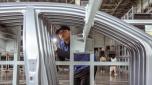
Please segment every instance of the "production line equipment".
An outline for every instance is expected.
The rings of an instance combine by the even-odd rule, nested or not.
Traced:
[[[129,81],[129,85],[151,85],[152,83],[152,56],[152,37],[135,27],[129,24],[125,23],[125,22],[106,13],[99,11],[95,14],[94,23],[91,31],[99,32],[97,33],[103,34],[119,42],[124,45],[128,50],[129,48],[130,59],[129,63],[124,64],[120,62],[112,63],[96,63],[92,60],[86,63],[82,62],[78,63],[72,60],[73,57],[68,61],[66,63],[58,61],[58,62],[55,61],[55,57],[53,43],[50,39],[50,36],[53,35],[55,30],[51,28],[50,24],[53,24],[75,26],[79,27],[79,29],[83,29],[85,22],[84,20],[85,16],[85,8],[78,6],[69,4],[49,3],[4,3],[0,3],[0,22],[8,27],[22,29],[23,34],[21,36],[24,38],[20,38],[23,42],[23,52],[25,60],[24,61],[26,77],[26,85],[58,85],[57,73],[56,69],[56,65],[70,65],[70,85],[73,85],[73,66],[80,64],[90,65],[92,69],[95,65],[129,65],[130,76]],[[17,85],[17,66],[21,64],[18,60],[14,60],[13,67],[15,71],[13,73],[13,85]],[[94,85],[94,79],[90,78],[91,80],[90,85]],[[70,56],[73,56],[74,51],[72,51]],[[93,70],[90,72],[92,77],[94,74],[93,75]],[[74,46],[73,44],[70,45]],[[19,56],[19,49],[18,54]]]

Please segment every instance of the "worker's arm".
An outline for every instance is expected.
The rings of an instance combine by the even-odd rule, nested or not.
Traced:
[[[58,48],[56,52],[59,59],[60,60],[62,61],[69,60],[70,52],[69,51],[65,51],[59,48]]]

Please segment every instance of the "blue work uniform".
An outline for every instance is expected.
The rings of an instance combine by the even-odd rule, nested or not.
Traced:
[[[58,59],[61,61],[69,61],[70,57],[70,44],[67,44],[62,40],[58,42],[58,46],[57,51]]]
[[[59,60],[64,61],[66,61],[70,59],[70,44],[66,44],[62,39],[58,44],[58,47],[57,54],[59,58]],[[90,55],[88,54],[74,54],[74,61],[90,61]],[[74,72],[77,73],[81,72],[82,70],[86,69],[90,70],[88,65],[75,65],[74,68]]]
[[[87,65],[75,65],[74,68],[74,85],[89,85],[90,81],[90,67]],[[59,60],[64,61],[69,60],[70,58],[70,44],[66,44],[64,41],[60,41],[58,44],[58,48],[57,52],[59,59]],[[75,53],[74,56],[74,61],[90,61],[90,55],[88,54],[79,54]],[[97,70],[95,66],[95,71],[94,71],[96,75],[96,70]],[[96,60],[96,59],[94,56],[95,60]]]

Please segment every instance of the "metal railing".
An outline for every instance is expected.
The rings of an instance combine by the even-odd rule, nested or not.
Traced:
[[[122,20],[126,19],[133,20],[134,18],[134,14],[137,13],[137,7],[133,7],[132,5],[132,8],[121,18]]]

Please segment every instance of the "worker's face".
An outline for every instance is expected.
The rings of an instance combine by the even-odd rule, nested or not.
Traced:
[[[68,30],[61,30],[63,31],[59,32],[59,38],[64,40],[65,41],[69,41],[70,39],[70,31]]]

